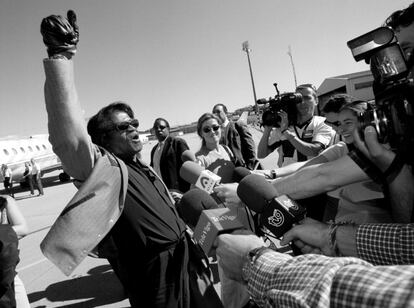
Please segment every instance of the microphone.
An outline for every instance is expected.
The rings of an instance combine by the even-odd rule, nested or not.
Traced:
[[[239,229],[244,229],[243,224],[237,220],[237,213],[227,208],[221,208],[207,192],[199,189],[192,189],[184,194],[178,207],[178,211],[185,222],[194,229],[193,237],[207,255],[211,254],[216,239],[219,234],[233,231]]]
[[[197,158],[196,160],[195,154],[192,151],[188,150],[186,150],[182,153],[181,158],[182,162],[190,161],[195,162],[196,162]]]
[[[297,203],[286,195],[277,196],[277,191],[263,176],[252,174],[245,177],[239,184],[237,189],[237,193],[242,202],[246,204],[253,211],[260,214],[259,221],[259,225],[266,228],[278,238],[282,237],[284,233],[291,229],[294,224],[305,218],[306,213],[306,209]]]
[[[205,191],[209,194],[212,194],[214,187],[220,183],[221,177],[210,171],[204,168],[198,164],[192,161],[185,161],[180,169],[180,176],[186,181],[191,184],[195,184],[195,187],[199,188]]]
[[[233,181],[237,183],[240,183],[241,180],[252,173],[251,172],[248,168],[242,167],[238,166],[240,167],[236,167],[233,172]]]
[[[204,210],[219,208],[219,205],[215,201],[209,194],[202,190],[198,189],[191,189],[185,193],[184,193],[180,201],[176,206],[179,214],[183,220],[190,228],[194,229],[199,219],[201,212]]]

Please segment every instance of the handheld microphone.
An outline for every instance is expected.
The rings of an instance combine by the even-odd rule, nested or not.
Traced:
[[[219,176],[212,172],[203,168],[203,167],[196,163],[192,161],[185,161],[180,169],[180,176],[186,181],[191,184],[195,184],[195,187],[199,188],[205,191],[212,195],[214,187],[220,183],[221,179]]]
[[[198,189],[191,189],[185,193],[184,193],[180,201],[176,205],[177,211],[185,223],[192,229],[195,227],[203,210],[215,209],[220,207],[217,203],[209,194],[202,190]]]
[[[240,199],[253,211],[260,214],[259,221],[259,225],[266,228],[278,238],[282,237],[284,233],[291,229],[294,224],[305,218],[306,211],[307,210],[286,195],[277,196],[277,191],[263,176],[252,174],[245,177],[238,186],[237,193]]]
[[[239,229],[244,229],[243,224],[237,220],[237,213],[227,208],[221,208],[207,192],[199,189],[192,189],[184,194],[178,207],[178,211],[184,221],[194,230],[193,237],[207,255],[211,254],[216,239],[219,234],[233,231]]]
[[[244,167],[236,167],[233,172],[233,181],[237,183],[240,183],[241,180],[247,176],[251,174],[251,171],[248,169]]]
[[[197,158],[196,160],[195,154],[192,151],[188,150],[186,150],[182,153],[181,158],[182,162],[190,161],[195,162],[196,162]]]

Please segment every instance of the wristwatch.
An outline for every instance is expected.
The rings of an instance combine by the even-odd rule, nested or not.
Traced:
[[[242,268],[242,278],[245,283],[248,283],[250,276],[251,269],[254,265],[255,261],[265,252],[268,250],[272,250],[271,249],[265,246],[261,246],[263,247],[259,247],[255,248],[248,252],[247,257],[246,255],[246,260]]]

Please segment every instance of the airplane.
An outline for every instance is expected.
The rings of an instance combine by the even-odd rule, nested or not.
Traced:
[[[52,147],[48,140],[48,134],[40,134],[27,137],[19,137],[13,136],[0,138],[0,165],[5,164],[11,169],[13,182],[20,182],[20,185],[24,187],[25,180],[23,178],[23,174],[25,170],[25,163],[30,161],[32,158],[38,163],[41,170],[42,176],[46,173],[56,170],[62,169],[62,163],[55,153],[52,151]],[[68,181],[70,178],[63,170],[59,175],[59,179],[62,183]],[[3,176],[0,171],[0,178],[4,181]]]

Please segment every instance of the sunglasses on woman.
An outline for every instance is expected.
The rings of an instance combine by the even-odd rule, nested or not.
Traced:
[[[217,132],[219,130],[220,126],[218,125],[214,125],[210,127],[207,126],[202,129],[202,130],[204,133],[208,133],[212,131]]]
[[[114,125],[116,130],[122,132],[128,129],[130,125],[131,126],[135,128],[135,129],[139,127],[139,123],[138,119],[132,119],[129,121],[125,121],[115,124]]]

